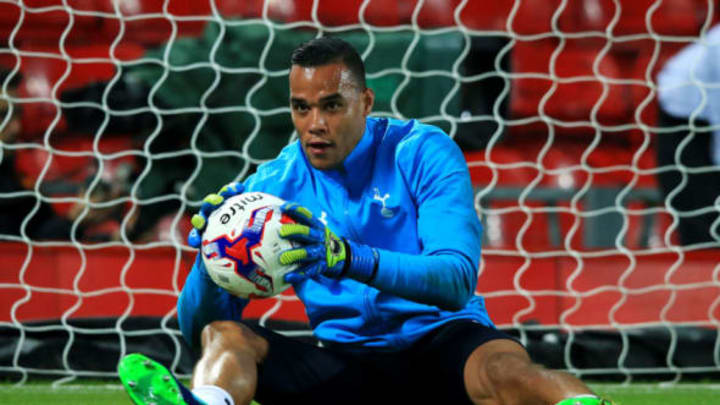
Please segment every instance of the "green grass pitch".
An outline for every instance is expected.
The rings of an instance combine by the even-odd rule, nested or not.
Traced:
[[[0,404],[7,405],[30,405],[34,404],[51,405],[80,405],[85,404],[126,405],[131,403],[119,384],[103,382],[74,382],[69,384],[54,388],[48,383],[29,383],[19,387],[8,384],[0,384]],[[591,387],[597,392],[614,400],[617,405],[654,405],[658,404],[667,405],[717,405],[720,401],[720,384],[716,383],[696,384],[679,384],[666,386],[655,384],[635,384],[629,385],[607,384],[591,384]]]

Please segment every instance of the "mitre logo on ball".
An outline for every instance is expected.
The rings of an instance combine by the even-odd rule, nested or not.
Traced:
[[[285,266],[279,263],[279,255],[285,250],[293,248],[296,244],[279,236],[279,230],[283,223],[293,223],[292,219],[281,212],[280,207],[285,201],[272,195],[260,192],[247,192],[229,198],[209,216],[202,242],[202,257],[208,273],[215,283],[234,295],[245,298],[258,298],[275,296],[288,288],[290,284],[284,282],[283,276],[298,266]]]

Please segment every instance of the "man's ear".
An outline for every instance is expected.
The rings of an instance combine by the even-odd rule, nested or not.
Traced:
[[[365,116],[369,115],[371,113],[374,103],[375,95],[374,91],[370,88],[366,88],[363,93],[362,98],[363,96],[364,106],[364,110],[363,112]]]

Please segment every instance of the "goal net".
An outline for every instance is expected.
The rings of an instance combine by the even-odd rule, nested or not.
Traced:
[[[185,242],[190,217],[199,207],[203,196],[230,181],[243,179],[295,138],[288,106],[287,74],[290,51],[300,42],[321,35],[337,35],[357,46],[367,64],[368,85],[376,91],[376,116],[414,118],[441,127],[462,147],[475,189],[475,205],[485,228],[478,287],[497,326],[518,336],[538,362],[585,377],[662,378],[715,375],[720,371],[720,202],[718,196],[720,173],[709,153],[716,124],[696,110],[686,117],[673,116],[660,108],[658,74],[672,56],[691,44],[704,44],[717,14],[712,0],[343,0],[0,0],[0,146],[2,171],[0,249],[3,270],[0,274],[0,373],[20,382],[39,375],[65,381],[78,377],[114,377],[119,358],[132,351],[145,351],[184,376],[191,370],[191,358],[177,328],[175,302],[196,253]],[[302,304],[291,293],[252,303],[245,314],[293,336],[310,337]],[[712,90],[693,77],[691,82],[701,87],[707,103]]]

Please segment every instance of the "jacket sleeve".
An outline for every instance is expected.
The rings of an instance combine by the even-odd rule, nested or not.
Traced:
[[[201,253],[198,251],[193,267],[187,278],[177,303],[178,321],[184,339],[195,349],[200,349],[200,335],[203,328],[211,322],[219,320],[240,320],[244,309],[249,301],[232,295],[214,283],[208,274],[202,259]],[[253,191],[258,189],[258,184],[263,184],[264,178],[271,177],[276,174],[277,163],[271,161],[260,166],[255,173],[249,176],[244,182],[245,191]]]
[[[200,333],[207,324],[217,320],[237,320],[241,319],[243,309],[247,306],[248,300],[233,296],[214,283],[207,273],[200,253],[198,252],[195,262],[187,278],[177,303],[178,321],[183,337],[190,346],[197,351],[200,347]]]
[[[417,206],[417,231],[422,250],[420,254],[412,254],[379,250],[376,276],[370,284],[377,288],[414,301],[437,306],[443,309],[456,310],[463,308],[475,292],[481,248],[481,225],[474,207],[473,191],[466,162],[458,146],[446,135],[437,129],[418,137],[411,137],[398,148],[397,154],[398,165],[403,174]]]

